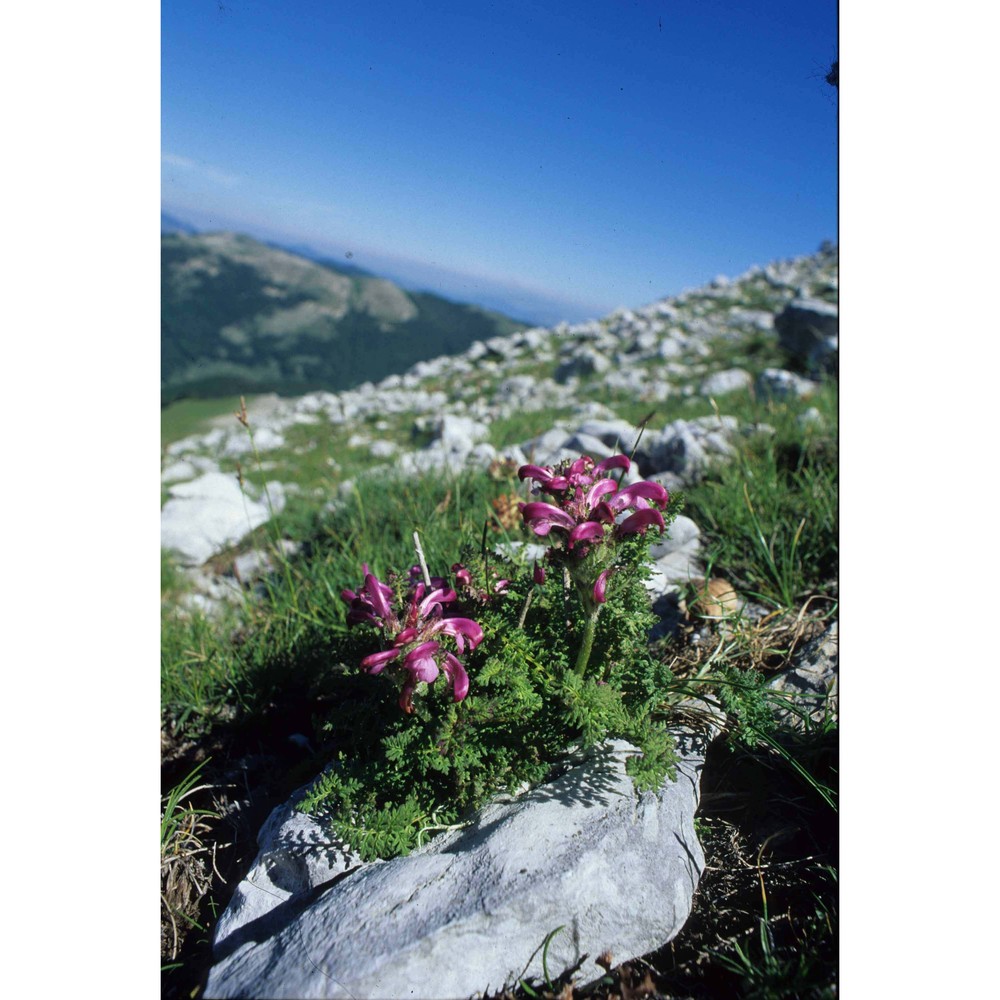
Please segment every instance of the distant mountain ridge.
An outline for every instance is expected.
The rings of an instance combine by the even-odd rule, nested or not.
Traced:
[[[342,270],[385,277],[406,290],[422,291],[438,295],[452,301],[474,304],[485,310],[526,320],[530,326],[552,326],[560,322],[584,321],[608,311],[617,303],[584,302],[574,297],[530,287],[519,280],[471,273],[424,259],[366,248],[355,255],[341,239],[332,234],[326,238],[326,249],[321,249],[303,238],[289,237],[265,226],[219,215],[208,216],[198,212],[192,219],[184,208],[161,207],[161,233],[241,232],[261,242]]]
[[[168,213],[161,211],[161,234],[166,233],[179,233],[191,235],[198,231],[194,226]]]
[[[392,282],[349,265],[327,260],[320,262],[240,234],[167,231],[167,225],[179,222],[164,214],[161,241],[161,404],[188,396],[210,397],[240,393],[276,392],[287,395],[319,389],[337,390],[404,371],[418,361],[463,351],[475,341],[516,332],[529,326],[504,315],[423,292],[407,292]]]

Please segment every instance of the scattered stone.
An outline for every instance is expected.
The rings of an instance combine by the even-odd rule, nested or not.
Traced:
[[[613,447],[609,447],[599,438],[578,431],[566,439],[563,448],[576,452],[581,455],[588,455],[597,461],[610,457],[615,453]]]
[[[819,410],[815,407],[811,407],[798,417],[796,422],[798,427],[802,429],[813,428],[821,428],[825,422]]]
[[[836,718],[838,709],[838,669],[839,651],[838,622],[834,621],[823,634],[808,642],[794,658],[794,665],[777,676],[769,685],[773,690],[788,695],[790,702],[789,707],[779,709],[776,714],[784,724],[800,729],[806,728],[805,714],[812,723],[820,723],[829,716]]]
[[[815,372],[835,372],[837,367],[839,322],[837,306],[820,300],[800,297],[790,302],[775,320],[775,328],[778,332],[780,346],[805,365],[808,370]]]
[[[483,441],[489,436],[489,429],[486,425],[465,417],[449,414],[445,414],[433,420],[433,429],[437,440],[441,442],[442,446],[450,450],[467,451],[476,443]]]
[[[661,341],[656,349],[656,357],[662,360],[674,360],[682,356],[684,352],[684,347],[680,340],[673,338],[668,338]]]
[[[263,452],[276,449],[284,446],[285,440],[281,434],[266,425],[257,427],[252,426],[253,432],[252,441],[250,433],[242,429],[230,432],[227,436],[222,448],[222,454],[227,457],[237,457],[250,454],[254,451]]]
[[[624,420],[587,420],[577,429],[579,434],[599,439],[604,445],[625,454],[631,454],[639,437],[639,430]]]
[[[721,371],[711,375],[702,382],[700,390],[702,396],[716,396],[743,389],[747,389],[753,382],[753,375],[742,369],[736,368]]]
[[[655,472],[670,471],[680,476],[686,481],[694,480],[703,473],[711,460],[720,457],[729,457],[733,452],[732,438],[738,433],[738,422],[732,416],[724,415],[720,418],[712,416],[689,421],[678,419],[668,425],[649,447],[648,463]]]
[[[530,566],[545,559],[548,552],[548,546],[543,544],[519,541],[499,542],[494,549],[497,555],[511,560],[523,566]]]
[[[729,322],[732,326],[764,331],[770,331],[774,329],[775,323],[775,317],[773,313],[762,310],[755,310],[745,309],[734,305],[729,311]]]
[[[604,373],[610,368],[611,362],[601,354],[591,349],[582,349],[574,357],[560,365],[555,372],[554,378],[557,383],[564,384],[571,378]]]
[[[399,450],[399,446],[393,442],[384,439],[372,442],[369,449],[372,456],[376,458],[392,458]]]
[[[270,550],[256,549],[237,556],[233,561],[233,573],[237,580],[244,584],[263,577],[274,571],[274,559]],[[278,544],[283,556],[288,557],[295,555],[300,549],[299,543],[288,539],[281,539]]]
[[[758,377],[756,384],[756,393],[763,398],[785,399],[791,397],[806,398],[814,393],[818,387],[818,383],[786,370],[769,368],[762,372]]]

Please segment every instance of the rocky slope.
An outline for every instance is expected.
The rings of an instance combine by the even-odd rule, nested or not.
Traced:
[[[162,543],[183,564],[197,567],[284,507],[287,497],[305,493],[329,502],[332,488],[349,489],[349,475],[483,467],[502,459],[550,464],[585,451],[596,459],[637,446],[638,409],[651,412],[635,453],[638,474],[676,488],[695,482],[710,461],[727,457],[740,435],[768,432],[726,414],[726,396],[749,390],[759,395],[807,397],[837,366],[837,250],[825,245],[816,255],[754,268],[735,279],[716,278],[710,285],[587,323],[530,329],[474,343],[461,353],[420,362],[406,372],[339,392],[313,392],[294,399],[262,398],[249,411],[255,440],[231,417],[209,431],[170,444],[164,453],[162,476],[167,498],[162,513]],[[262,460],[261,469],[283,472],[267,482],[267,496],[244,495],[233,472],[238,461],[246,468],[254,446]],[[332,427],[337,445],[324,459],[327,480],[303,484],[294,471]],[[654,417],[711,398],[716,408],[707,415],[658,421]],[[506,440],[531,413],[542,431],[524,439]],[[806,409],[802,420],[818,420],[819,414]]]

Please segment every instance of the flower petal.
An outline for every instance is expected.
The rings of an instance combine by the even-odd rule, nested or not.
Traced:
[[[569,536],[568,547],[573,548],[576,543],[582,540],[587,540],[604,537],[604,525],[598,522],[588,520],[577,526],[570,532]]]
[[[664,529],[664,521],[662,515],[653,507],[636,511],[623,521],[615,531],[619,536],[634,533],[642,533],[652,524],[657,524],[661,531]]]
[[[622,490],[615,496],[608,501],[610,506],[618,512],[636,505],[639,498],[648,499],[662,508],[666,508],[669,498],[668,491],[658,483],[644,480],[633,484]]]
[[[570,480],[563,476],[553,476],[550,480],[541,487],[544,492],[555,495],[566,491],[570,485]]]
[[[371,674],[379,674],[386,664],[400,655],[400,649],[395,648],[390,650],[375,653],[365,657],[361,662],[361,666]]]
[[[421,617],[429,617],[433,612],[435,604],[440,612],[441,605],[457,600],[457,595],[455,591],[450,589],[437,589],[432,591],[424,597],[419,606],[419,612]]]
[[[541,483],[548,483],[553,477],[553,470],[548,467],[541,467],[536,465],[528,464],[519,468],[518,475],[520,479],[530,478]]]
[[[439,674],[439,669],[433,657],[440,647],[439,643],[433,640],[421,644],[408,653],[404,659],[403,665],[409,672],[412,678],[416,680],[432,684]]]
[[[520,505],[521,514],[527,524],[539,535],[547,535],[554,526],[570,531],[576,523],[573,517],[554,505],[539,501],[535,501]]]
[[[413,710],[412,701],[412,697],[417,682],[410,676],[403,685],[399,702],[401,709],[408,714],[412,714]]]
[[[599,521],[609,524],[613,524],[615,520],[615,516],[614,512],[607,502],[601,500],[590,513],[589,520]]]
[[[377,616],[385,621],[392,619],[392,611],[388,601],[393,595],[392,588],[382,583],[372,573],[366,573],[362,591],[372,606]]]
[[[433,625],[430,634],[435,634],[439,632],[455,637],[459,652],[464,652],[465,638],[469,640],[470,649],[475,649],[483,639],[483,631],[480,625],[472,619],[455,617],[441,619]]]
[[[613,493],[617,491],[618,487],[617,483],[612,479],[608,478],[601,478],[588,490],[585,496],[585,500],[588,510],[593,508],[600,498],[608,493]]]
[[[456,580],[457,584],[464,589],[471,587],[472,582],[470,570],[461,563],[454,563],[451,568]]]
[[[593,591],[593,596],[595,603],[600,604],[605,603],[606,599],[606,586],[609,575],[612,572],[613,566],[601,572],[598,576],[594,584]]]
[[[469,678],[461,662],[452,653],[446,653],[443,668],[454,689],[454,698],[456,702],[463,700],[467,695],[469,687]]]
[[[631,460],[626,456],[622,454],[618,454],[609,457],[603,460],[594,467],[593,474],[598,475],[611,469],[623,469],[627,471],[631,465]]]

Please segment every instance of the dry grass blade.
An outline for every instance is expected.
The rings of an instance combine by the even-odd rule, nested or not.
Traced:
[[[161,919],[161,952],[169,951],[170,960],[176,959],[182,940],[176,917],[180,917],[188,926],[200,926],[196,919],[200,903],[211,887],[211,877],[202,855],[212,853],[212,870],[217,871],[215,860],[216,844],[206,845],[203,838],[208,838],[213,829],[208,820],[218,818],[219,813],[213,810],[197,808],[187,803],[195,794],[213,789],[211,785],[196,783],[206,761],[196,767],[164,797],[161,819],[161,911],[166,919]],[[169,950],[165,939],[167,922],[169,925]]]

